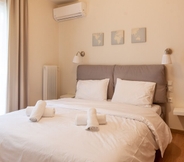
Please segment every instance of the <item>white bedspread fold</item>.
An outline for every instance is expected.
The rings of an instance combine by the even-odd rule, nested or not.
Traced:
[[[71,109],[74,109],[86,111],[86,109],[90,107],[95,105],[95,107],[98,113],[102,114],[118,116],[124,118],[136,120],[142,122],[147,125],[150,130],[154,136],[155,140],[157,143],[161,152],[162,157],[163,157],[165,150],[169,143],[171,143],[172,139],[172,135],[169,127],[168,126],[158,114],[149,108],[140,107],[132,105],[115,103],[111,102],[103,101],[96,102],[88,100],[85,101],[81,99],[76,99],[66,98],[64,99],[55,100],[51,101],[47,101],[48,106],[49,105],[63,107]],[[164,136],[163,134],[164,131]]]
[[[94,162],[118,162],[122,161],[131,162],[153,162],[155,158],[155,150],[160,149],[163,155],[167,145],[172,141],[172,136],[169,128],[165,122],[150,108],[142,108],[138,106],[132,106],[125,104],[118,104],[102,101],[104,102],[88,101],[77,99],[63,99],[46,101],[46,107],[54,107],[56,111],[54,118],[43,118],[37,123],[28,122],[28,118],[25,109],[13,112],[0,116],[0,161],[5,162],[31,162],[35,161],[44,162]],[[84,131],[85,126],[81,126],[79,127],[75,125],[74,120],[77,114],[86,115],[90,107],[96,109],[97,115],[102,114],[106,116],[107,125],[98,125],[100,131]]]

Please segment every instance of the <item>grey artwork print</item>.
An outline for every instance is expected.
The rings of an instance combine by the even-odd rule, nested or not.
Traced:
[[[134,43],[141,43],[146,42],[146,28],[134,28],[133,30],[132,28],[131,37],[131,42]]]
[[[92,45],[95,46],[103,46],[104,44],[104,33],[93,33],[92,36]]]
[[[120,30],[116,31],[112,31],[111,34],[111,45],[119,45],[124,44],[124,31],[123,30]]]

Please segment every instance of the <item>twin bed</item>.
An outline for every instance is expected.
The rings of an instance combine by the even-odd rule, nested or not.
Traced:
[[[165,149],[172,139],[170,130],[164,121],[165,109],[164,105],[166,101],[166,88],[165,67],[162,65],[79,65],[77,71],[77,79],[76,94],[75,98],[64,98],[56,100],[46,100],[47,107],[55,109],[55,116],[48,118],[44,117],[38,122],[31,122],[26,115],[25,110],[20,110],[0,116],[0,161],[3,162],[89,162],[154,162],[156,150],[160,150],[163,157]],[[89,108],[96,108],[97,114],[105,115],[107,124],[99,125],[99,130],[95,131],[85,130],[85,126],[76,126],[75,119],[78,114],[86,115]]]

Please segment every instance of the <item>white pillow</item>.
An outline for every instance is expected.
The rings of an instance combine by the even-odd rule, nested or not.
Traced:
[[[153,101],[154,94],[155,88],[156,83],[152,82],[134,81],[120,80],[122,79],[117,78],[117,81],[114,94],[112,100],[112,102],[117,102],[136,105],[141,105],[147,107],[151,107],[151,105]]]
[[[107,89],[108,87],[109,79],[104,79],[102,80],[80,80],[77,82],[76,93],[75,98],[81,99],[98,100],[107,100]]]

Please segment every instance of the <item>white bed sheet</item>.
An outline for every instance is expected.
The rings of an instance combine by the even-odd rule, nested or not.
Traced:
[[[144,108],[140,108],[128,105],[118,104],[106,102],[102,102],[86,101],[78,99],[62,99],[58,100],[51,100],[46,102],[49,107],[55,107],[56,111],[56,115],[52,118],[43,118],[37,123],[30,122],[28,117],[26,115],[25,110],[22,110],[7,114],[0,117],[0,162],[31,162],[35,161],[42,162],[103,162],[101,161],[110,162],[140,162],[144,161],[149,162],[153,162],[156,149],[160,148],[163,155],[166,146],[171,142],[172,136],[168,127],[154,110]],[[98,113],[106,114],[108,124],[99,126],[99,131],[97,132],[86,131],[84,126],[76,126],[74,122],[76,114],[81,113],[85,114],[89,107],[95,107]]]
[[[152,104],[151,107],[148,107],[142,106],[142,108],[146,108],[151,109],[157,113],[159,115],[163,114],[162,113],[162,109],[161,106],[156,104]],[[129,107],[136,107],[134,106],[139,107],[141,106],[131,105],[130,103]],[[109,100],[103,102],[111,102],[110,98]],[[87,103],[91,101],[85,100],[87,101],[83,101]],[[124,104],[122,105],[126,105],[128,104]],[[121,103],[120,102],[120,104],[121,104]]]
[[[162,109],[160,105],[153,104],[151,108],[152,109],[159,115],[163,114],[162,113]]]

